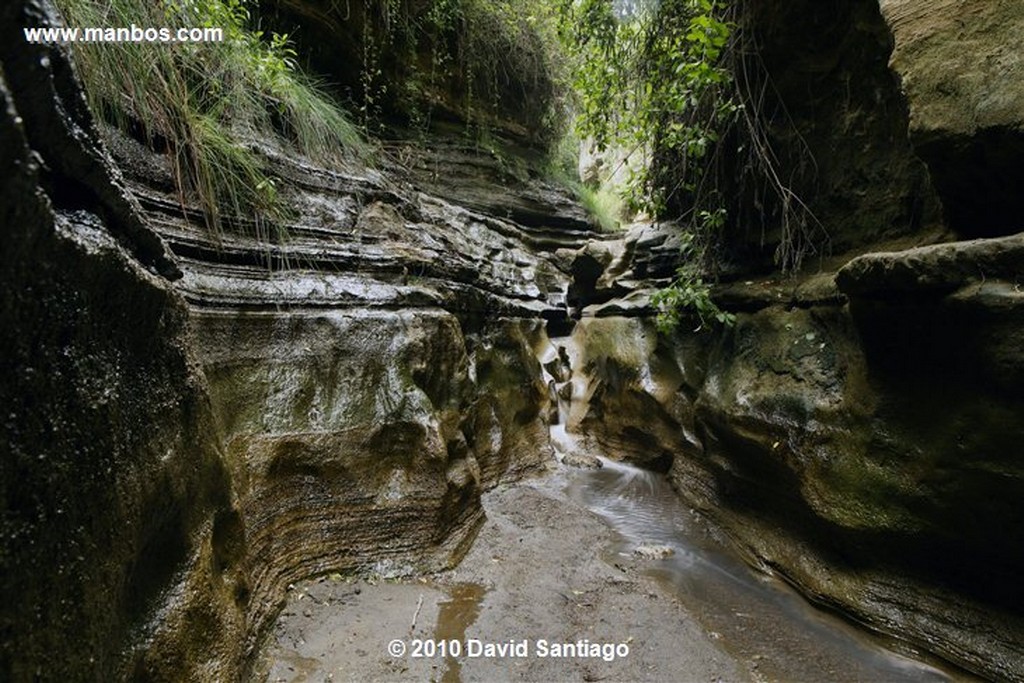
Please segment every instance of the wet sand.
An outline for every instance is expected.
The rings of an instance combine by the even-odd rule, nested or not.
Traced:
[[[563,498],[550,478],[497,489],[485,495],[484,503],[488,518],[469,554],[456,570],[427,579],[405,582],[352,583],[327,578],[296,587],[275,628],[261,668],[268,681],[544,681],[750,681],[750,665],[726,653],[719,643],[662,584],[642,572],[647,561],[604,561],[604,551],[619,540],[618,535],[591,512]],[[392,639],[401,639],[408,648],[413,638],[502,643],[528,641],[529,657],[425,658],[391,657],[386,648]],[[568,658],[539,657],[537,640],[626,645],[630,654],[609,662],[600,657]]]
[[[326,578],[295,587],[265,650],[258,679],[270,682],[343,681],[698,681],[949,681],[960,676],[887,650],[879,640],[836,617],[813,608],[781,581],[748,569],[701,520],[688,511],[661,476],[608,461],[600,471],[561,468],[545,477],[495,489],[483,497],[487,520],[467,557],[454,571],[408,581],[350,581]],[[587,648],[606,646],[599,656],[552,657],[554,643],[580,643]],[[512,649],[498,656],[470,656],[469,647],[482,648],[485,643]],[[458,656],[448,656],[436,644],[457,642]],[[388,651],[389,644],[397,640],[406,651],[396,656]],[[429,642],[417,657],[412,656],[416,640]],[[656,550],[669,549],[663,559]]]

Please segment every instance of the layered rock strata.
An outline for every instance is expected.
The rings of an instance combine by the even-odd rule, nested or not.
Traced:
[[[183,217],[160,159],[126,138],[116,138],[115,147],[124,167],[146,169],[131,180],[148,220],[175,253],[183,274],[175,289],[189,306],[195,352],[209,381],[209,394],[237,504],[234,535],[245,543],[238,557],[247,579],[244,666],[275,615],[287,585],[315,575],[351,571],[391,576],[434,571],[454,565],[467,549],[483,519],[478,497],[484,488],[536,471],[551,459],[546,420],[549,401],[535,350],[546,342],[545,320],[564,318],[568,275],[559,269],[551,252],[556,246],[579,245],[592,233],[579,213],[557,220],[558,205],[535,206],[549,195],[568,207],[568,200],[547,190],[533,201],[533,214],[572,225],[555,230],[536,219],[521,224],[506,217],[523,209],[449,203],[394,172],[330,171],[276,156],[272,163],[291,210],[286,240],[272,245],[236,231],[212,236],[195,212]],[[462,170],[472,175],[486,157]]]
[[[791,113],[798,136],[783,163],[799,165],[804,143],[824,162],[814,192],[836,248],[871,253],[837,259],[820,273],[795,279],[742,278],[715,288],[716,301],[738,315],[732,330],[693,326],[668,339],[653,330],[649,293],[672,278],[680,244],[671,226],[637,225],[621,239],[598,238],[569,199],[518,162],[444,138],[430,150],[392,142],[379,170],[322,168],[267,152],[290,211],[287,240],[268,244],[237,229],[214,237],[197,211],[182,208],[164,160],[128,139],[110,136],[131,193],[103,151],[64,52],[34,50],[15,34],[3,43],[0,210],[9,234],[2,256],[3,443],[2,677],[9,680],[58,679],[228,680],[242,677],[290,582],[327,572],[354,571],[388,575],[438,569],[458,561],[479,526],[481,489],[535,470],[551,458],[547,424],[554,402],[537,357],[550,331],[571,362],[566,425],[589,449],[668,471],[683,497],[722,526],[754,563],[787,577],[811,598],[992,678],[1020,680],[1024,669],[1020,547],[1022,319],[1019,280],[1022,262],[1011,173],[997,152],[1016,145],[1015,95],[990,74],[1014,68],[1010,52],[979,41],[1017,25],[1008,3],[968,4],[962,30],[991,60],[960,71],[951,95],[937,63],[956,29],[920,2],[845,0],[822,5],[764,3],[765,69],[778,76],[780,102],[810,89],[811,105]],[[748,235],[736,242],[734,273],[764,271],[777,237]],[[1004,235],[998,238],[882,252],[879,239],[917,245],[940,237],[939,200],[952,229],[964,236]],[[3,30],[52,21],[46,3],[21,2],[4,9]],[[806,25],[785,19],[795,14],[825,27],[808,48]]]
[[[332,571],[403,575],[449,567],[465,552],[483,518],[478,497],[484,488],[537,471],[551,458],[546,419],[550,401],[537,358],[548,320],[564,319],[568,275],[557,266],[556,247],[579,248],[591,235],[588,222],[565,195],[529,175],[495,181],[494,156],[461,151],[448,161],[452,186],[382,161],[383,170],[325,169],[265,152],[289,208],[288,239],[273,243],[247,234],[247,221],[214,235],[199,212],[183,206],[164,158],[111,131],[107,136],[116,166],[103,147],[64,49],[36,49],[23,41],[19,26],[54,22],[49,5],[28,2],[5,9],[4,27],[20,31],[6,42],[2,65],[17,75],[17,89],[3,84],[3,219],[10,232],[3,258],[4,425],[2,679],[229,680],[243,677],[291,582]],[[459,175],[480,177],[473,195],[460,194]],[[492,182],[496,199],[479,203]],[[30,79],[26,63],[42,75]]]

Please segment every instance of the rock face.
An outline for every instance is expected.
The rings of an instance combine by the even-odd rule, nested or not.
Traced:
[[[627,459],[650,468],[666,471],[675,455],[684,449],[693,426],[691,405],[679,390],[683,382],[681,370],[669,350],[661,341],[651,322],[638,318],[609,317],[605,318],[585,318],[577,324],[569,341],[573,349],[574,394],[566,424],[569,432],[578,434],[590,451],[606,454],[617,459]]]
[[[19,2],[0,10],[5,39],[0,46],[0,219],[8,228],[1,257],[0,354],[3,406],[0,679],[242,680],[290,582],[341,570],[391,575],[449,567],[462,556],[481,522],[480,491],[542,468],[553,459],[547,424],[562,403],[566,431],[584,447],[569,460],[592,464],[597,453],[667,471],[685,499],[721,524],[753,562],[781,573],[817,601],[993,678],[1023,680],[1022,547],[1024,310],[1019,289],[1024,237],[1010,234],[1009,221],[966,221],[978,174],[1002,173],[970,159],[1015,144],[1012,92],[965,67],[962,87],[946,99],[933,50],[948,49],[950,25],[921,3],[884,1],[884,20],[873,0],[828,3],[764,3],[765,69],[777,76],[781,100],[811,91],[808,107],[790,113],[821,164],[814,195],[838,245],[866,254],[817,275],[732,281],[714,290],[717,302],[737,313],[736,327],[656,335],[648,295],[674,275],[679,241],[670,225],[636,225],[620,239],[597,239],[569,198],[517,161],[440,138],[434,151],[396,144],[382,170],[317,168],[295,159],[269,158],[279,187],[292,209],[287,241],[267,245],[237,230],[214,240],[194,211],[183,214],[165,161],[131,140],[109,135],[125,181],[104,151],[63,51],[28,47],[16,29],[52,20],[46,3]],[[979,41],[1020,24],[1009,3],[962,3],[965,35]],[[1002,237],[889,251],[869,247],[894,237],[917,245],[943,234],[938,200],[958,233]],[[738,239],[735,273],[766,269],[773,241]],[[992,216],[1011,216],[1017,196],[992,182]],[[908,92],[905,104],[888,67],[890,27],[896,38],[892,64]],[[800,166],[797,137],[781,163]],[[1011,51],[995,51],[994,63],[1014,69]],[[316,3],[282,3],[302,15]]]
[[[680,331],[674,339],[659,338],[644,317],[599,317],[610,304],[588,306],[571,337],[574,376],[581,385],[568,426],[592,451],[657,469],[667,467],[674,485],[688,502],[721,525],[753,563],[784,575],[812,599],[984,675],[1018,681],[1024,668],[1024,598],[1020,586],[1024,477],[1019,448],[1024,438],[1024,404],[1019,389],[1024,367],[1024,298],[1016,286],[1022,236],[863,255],[842,268],[831,287],[816,275],[801,281],[749,281],[720,289],[720,301],[735,306],[737,325],[727,330]]]
[[[126,181],[101,144],[65,53],[56,49],[42,63],[17,28],[46,21],[48,6],[20,2],[4,10],[4,72],[17,74],[17,88],[1,80],[0,163],[5,170],[0,206],[6,227],[0,333],[4,369],[3,532],[0,678],[7,680],[243,680],[290,583],[330,571],[400,575],[449,567],[465,552],[483,518],[479,497],[484,488],[533,473],[553,460],[547,425],[550,401],[536,353],[546,343],[545,320],[564,319],[569,276],[556,264],[555,248],[579,248],[590,235],[588,224],[566,195],[528,175],[504,193],[490,154],[438,154],[449,170],[441,178],[396,168],[327,170],[282,157],[269,160],[293,210],[287,242],[268,245],[237,231],[213,239],[194,210],[183,216],[165,159],[110,131],[107,139]]]
[[[1023,230],[1024,182],[1019,160],[1024,151],[1024,39],[1024,15],[1016,3],[979,0],[882,0],[880,6],[896,40],[890,66],[900,77],[910,109],[910,135],[917,153],[928,165],[950,226],[964,237],[998,236]]]
[[[853,250],[863,250],[874,243],[941,232],[940,206],[926,169],[907,136],[909,113],[896,77],[887,65],[893,38],[876,0],[766,0],[742,3],[743,29],[749,39],[739,84],[749,91],[747,107],[760,124],[775,160],[776,172],[814,214],[814,220],[797,212],[790,224],[789,249],[806,249],[810,261]],[[757,167],[744,152],[722,166],[726,175],[719,180],[729,217],[723,242],[726,272],[771,272],[783,254],[777,249],[784,240],[784,205],[764,180],[767,174],[748,170]],[[958,16],[960,12],[946,9],[948,16]]]
[[[238,233],[223,235],[219,244],[202,228],[181,217],[176,198],[161,191],[161,160],[130,140],[117,137],[114,147],[126,168],[147,168],[151,177],[131,177],[131,187],[177,258],[184,275],[175,287],[189,305],[194,349],[209,383],[209,396],[237,506],[231,533],[246,586],[246,631],[236,666],[244,671],[291,583],[328,572],[366,572],[389,576],[435,571],[455,564],[467,549],[483,519],[479,501],[483,489],[536,471],[553,459],[546,422],[549,400],[535,349],[546,342],[544,318],[565,318],[564,300],[569,278],[539,246],[548,232],[574,246],[590,233],[581,225],[576,238],[535,221],[529,226],[508,220],[504,209],[481,213],[447,202],[392,174],[331,172],[282,158],[272,160],[294,209],[286,243],[270,246]],[[567,199],[558,194],[542,215],[554,216]]]
[[[149,670],[172,678],[174,670],[194,671],[232,661],[228,646],[243,634],[244,587],[231,566],[231,549],[219,541],[233,513],[229,476],[222,460],[205,379],[191,347],[186,306],[167,281],[148,272],[141,264],[167,271],[163,243],[147,228],[109,166],[62,50],[47,48],[45,56],[24,42],[18,27],[52,22],[48,7],[29,4],[3,7],[0,25],[19,34],[5,37],[0,82],[0,221],[5,227],[0,269],[0,354],[4,436],[0,446],[3,551],[0,558],[0,678],[7,680],[110,680]],[[29,60],[42,69],[32,81],[7,82],[5,75],[20,68],[18,60]],[[53,188],[77,180],[86,182],[71,197]],[[37,112],[31,122],[20,113]]]
[[[998,360],[994,352],[1004,332],[1020,337],[1020,316],[1004,319],[958,297],[890,294],[876,303],[855,299],[846,307],[817,306],[787,310],[773,305],[741,317],[736,328],[709,347],[707,371],[695,405],[702,450],[673,462],[672,476],[687,498],[722,521],[751,556],[785,574],[811,596],[879,629],[921,644],[975,670],[1002,678],[1018,676],[1024,659],[1020,646],[1024,618],[1013,606],[1022,604],[1018,581],[1020,511],[1015,503],[1024,484],[1019,459],[1021,401],[982,370]]]
[[[541,148],[557,133],[557,123],[551,115],[560,95],[550,59],[550,48],[537,28],[537,18],[511,4],[504,6],[492,3],[374,0],[341,4],[327,0],[270,0],[260,4],[277,28],[293,36],[317,73],[323,74],[345,91],[349,98],[386,120],[463,129],[467,122],[487,128],[490,132]]]
[[[1022,263],[1022,235],[1017,233],[1019,169],[1002,164],[1015,153],[1021,111],[1013,75],[1023,12],[1010,3],[928,3],[892,1],[868,2],[756,4],[768,52],[763,57],[784,102],[796,102],[792,122],[814,154],[831,149],[810,195],[843,256],[823,261],[824,271],[792,278],[736,276],[763,268],[772,233],[760,245],[732,242],[733,269],[713,293],[716,303],[738,315],[732,329],[681,329],[672,339],[658,338],[649,323],[649,292],[672,277],[676,262],[670,226],[634,226],[618,244],[593,244],[572,254],[571,304],[583,316],[571,335],[574,376],[580,384],[568,426],[592,451],[658,468],[668,465],[671,479],[687,502],[719,522],[753,564],[783,574],[813,600],[997,680],[1024,680],[1024,595],[1020,587],[1024,481],[1020,444],[1024,441]],[[782,164],[798,178],[801,166],[782,141]],[[921,246],[956,234],[977,239]]]

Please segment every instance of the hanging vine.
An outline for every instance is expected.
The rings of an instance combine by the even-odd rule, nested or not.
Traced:
[[[548,0],[541,0],[525,9],[520,2],[509,0],[436,0],[418,3],[407,0],[363,0],[362,55],[361,85],[365,126],[379,126],[385,109],[406,119],[414,130],[426,131],[438,107],[458,111],[467,124],[467,132],[477,134],[503,118],[532,122],[525,132],[540,138],[551,135],[546,118],[557,88],[553,75],[558,47],[554,32],[545,30],[554,15],[546,9]]]
[[[730,324],[734,318],[713,303],[710,287],[719,266],[726,225],[741,216],[729,214],[749,192],[760,206],[771,204],[780,210],[764,212],[781,222],[781,239],[774,255],[776,264],[785,272],[798,271],[805,257],[828,239],[824,229],[779,172],[780,164],[771,146],[768,125],[762,118],[762,102],[770,81],[758,58],[752,30],[744,23],[739,0],[663,0],[653,3],[606,0],[562,0],[562,39],[576,60],[574,85],[578,104],[577,132],[582,139],[592,139],[599,149],[613,147],[646,157],[646,162],[632,166],[624,197],[634,211],[652,216],[678,218],[684,226],[682,264],[673,283],[654,297],[662,329],[673,329],[687,313],[699,319],[699,328],[712,322]]]

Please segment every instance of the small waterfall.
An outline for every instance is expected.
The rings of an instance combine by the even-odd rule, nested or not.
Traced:
[[[569,419],[572,396],[572,365],[564,342],[570,338],[555,338],[540,358],[541,363],[552,403],[556,407],[549,417],[552,444],[561,460],[573,448],[565,425]]]
[[[600,467],[599,460],[584,453],[580,441],[575,434],[575,429],[582,416],[577,413],[584,407],[588,383],[582,370],[581,355],[573,336],[551,338],[550,344],[539,356],[552,403],[556,408],[550,415],[550,426],[551,442],[560,460],[564,461],[567,456],[572,456],[580,463],[579,458],[587,459],[592,467]]]

